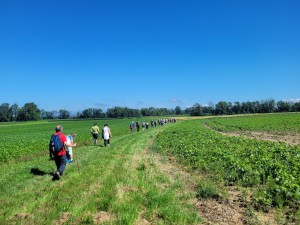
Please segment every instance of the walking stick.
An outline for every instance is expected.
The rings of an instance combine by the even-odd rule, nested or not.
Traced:
[[[78,170],[79,175],[80,173],[80,171],[78,162],[77,155],[75,153],[75,158]]]
[[[75,153],[74,155],[75,151],[74,151],[73,155],[75,156],[76,166],[77,164],[78,173],[80,174],[79,164],[78,163],[77,155]],[[74,134],[72,135],[75,141],[75,137],[78,135]],[[77,143],[76,146],[77,148]]]

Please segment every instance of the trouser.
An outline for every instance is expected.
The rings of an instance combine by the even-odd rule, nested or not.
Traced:
[[[92,135],[94,139],[94,145],[98,144],[97,143],[97,140],[99,136],[99,134],[97,133],[92,133]]]
[[[61,172],[60,173],[60,175],[63,175],[64,169],[65,171],[66,163],[66,155],[59,155],[55,154],[54,156],[55,164],[56,162],[57,171]]]
[[[110,139],[105,140],[104,138],[104,144],[106,147],[109,143],[110,145]]]

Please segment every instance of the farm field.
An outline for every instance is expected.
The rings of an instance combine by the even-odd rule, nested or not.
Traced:
[[[106,122],[113,129],[116,136],[120,136],[124,134],[128,131],[128,120],[121,119],[117,120],[114,120],[79,120],[53,121],[47,122],[49,121],[28,122],[18,123],[6,123],[0,124],[0,148],[1,152],[0,157],[0,162],[9,160],[28,155],[28,153],[37,153],[48,152],[49,139],[51,135],[54,131],[54,129],[57,124],[61,124],[63,127],[63,132],[66,134],[77,133],[77,141],[81,146],[91,139],[90,133],[90,129],[94,122],[98,123],[99,127],[103,127]]]
[[[223,132],[232,132],[233,127],[244,132],[248,130],[293,134],[299,135],[299,130],[296,125],[299,121],[299,114],[279,114],[273,115],[221,118],[178,118],[178,123],[171,123],[137,133],[130,134],[129,124],[132,119],[106,120],[96,120],[100,128],[105,123],[109,124],[113,136],[110,147],[94,146],[89,132],[94,120],[76,121],[60,121],[25,123],[0,124],[0,173],[1,177],[0,186],[0,224],[299,224],[300,185],[299,181],[300,159],[300,150],[298,144],[291,145],[284,142],[267,141],[238,136],[230,136],[219,133],[221,127]],[[52,174],[55,168],[54,162],[48,160],[48,141],[57,123],[62,124],[65,133],[77,133],[76,141],[79,145],[74,151],[76,163],[68,164],[64,175],[60,181],[52,181]],[[291,121],[283,126],[279,125],[283,121]],[[260,120],[257,124],[248,124]]]
[[[300,113],[285,113],[280,114],[276,114],[268,114],[266,115],[262,114],[254,116],[240,116],[224,118],[212,118],[206,121],[206,125],[211,128],[217,131],[222,132],[228,135],[234,136],[238,136],[243,135],[243,136],[255,138],[265,140],[276,141],[280,142],[281,141],[293,145],[300,145]]]

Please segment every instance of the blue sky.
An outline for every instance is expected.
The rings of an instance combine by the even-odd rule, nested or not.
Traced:
[[[193,1],[187,0],[144,0],[109,1],[101,0],[42,0],[0,0],[0,103],[18,104],[21,108],[25,103],[34,102],[40,108],[48,111],[63,109],[74,111],[90,108],[100,108],[104,110],[116,106],[135,108],[154,107],[174,108],[178,106],[185,108],[197,103],[204,105],[221,101],[233,102],[257,101],[269,99],[279,100],[300,99],[300,1],[296,0],[197,0]]]

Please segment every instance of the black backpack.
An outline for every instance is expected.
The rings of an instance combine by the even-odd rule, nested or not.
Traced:
[[[60,152],[63,148],[63,143],[61,141],[59,136],[61,135],[59,133],[58,135],[52,134],[49,145],[49,148],[50,152],[54,153],[56,152]]]

